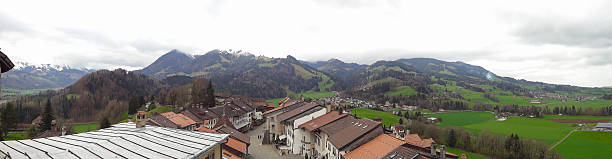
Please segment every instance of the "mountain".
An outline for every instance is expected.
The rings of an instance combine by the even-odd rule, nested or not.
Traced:
[[[292,56],[288,56],[285,58],[272,58],[261,56],[256,56],[250,53],[244,51],[228,50],[212,50],[203,55],[194,56],[192,59],[185,58],[190,56],[179,55],[179,51],[173,50],[162,56],[150,65],[140,70],[134,72],[152,76],[159,79],[163,79],[167,77],[178,76],[198,77],[212,79],[216,91],[220,93],[225,93],[255,97],[276,98],[312,91],[329,91],[334,83],[327,74],[300,62]]]
[[[452,62],[429,58],[420,58],[400,59],[392,61],[378,61],[369,65],[364,65],[353,63],[347,63],[337,59],[313,62],[300,61],[291,56],[284,58],[271,58],[263,56],[256,56],[247,52],[231,50],[214,50],[202,55],[191,56],[174,50],[164,55],[147,67],[136,72],[153,76],[158,79],[175,78],[170,81],[178,81],[189,82],[189,78],[200,77],[212,79],[216,92],[267,98],[276,98],[288,96],[295,96],[302,93],[310,94],[316,92],[339,91],[342,95],[349,96],[382,103],[389,101],[396,103],[410,105],[457,105],[462,106],[480,104],[501,105],[505,104],[536,105],[530,100],[546,99],[550,102],[562,103],[564,101],[581,101],[601,99],[603,95],[612,93],[612,88],[589,88],[566,85],[559,85],[515,79],[510,77],[502,77],[482,67],[459,61]],[[443,102],[455,102],[450,104]]]
[[[77,69],[64,65],[65,66],[46,64],[37,65],[33,65],[23,62],[16,62],[15,67],[11,70],[3,74],[2,79],[2,88],[27,89],[39,89],[62,88],[67,86],[73,83],[79,79],[86,74],[95,71],[88,69]]]
[[[140,73],[150,75],[151,75],[159,79],[160,78],[165,78],[168,74],[168,72],[180,72],[184,65],[189,65],[190,63],[194,58],[191,56],[175,49],[162,56],[150,65],[138,72]]]

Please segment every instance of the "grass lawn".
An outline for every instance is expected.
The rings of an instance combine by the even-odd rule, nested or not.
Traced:
[[[475,154],[468,152],[464,151],[460,149],[449,147],[447,147],[446,151],[454,154],[460,157],[461,159],[461,154],[466,154],[467,158],[470,159],[488,159],[488,157],[483,156],[479,154]]]
[[[583,131],[576,131],[562,143],[558,145],[555,149],[563,154],[565,158],[609,158],[612,154],[612,132],[605,132]]]
[[[25,139],[27,135],[24,133],[13,133],[9,134],[7,136],[3,137],[4,141],[9,140],[20,140]]]
[[[399,122],[400,117],[386,112],[379,111],[362,108],[355,108],[351,110],[352,112],[350,113],[352,113],[356,112],[357,116],[357,117],[364,118],[372,119],[376,117],[381,117],[383,125],[387,126],[398,124]]]
[[[96,130],[98,130],[100,127],[99,123],[92,123],[88,124],[79,124],[73,125],[73,130],[77,133],[81,133]]]
[[[472,132],[478,133],[484,130],[489,132],[505,134],[508,135],[512,133],[517,134],[522,138],[532,138],[546,143],[550,145],[559,140],[569,133],[575,127],[571,127],[572,123],[559,123],[543,119],[535,118],[511,117],[507,120],[503,121],[496,121],[492,113],[486,112],[457,112],[453,113],[432,114],[426,116],[431,116],[441,118],[444,120],[438,125],[443,126],[451,125],[460,127]]]

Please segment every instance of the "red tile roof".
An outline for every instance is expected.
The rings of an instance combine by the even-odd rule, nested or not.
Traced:
[[[209,129],[203,126],[199,127],[195,130],[201,131],[200,132],[215,133],[219,133],[214,130],[210,129]]]
[[[326,114],[311,120],[299,126],[299,128],[304,128],[308,130],[308,131],[312,131],[330,123],[341,118],[346,116],[348,114],[342,114],[336,111],[331,111]]]
[[[345,159],[378,159],[382,158],[392,151],[401,146],[404,142],[388,135],[384,134],[380,134],[380,135],[366,143],[360,146],[346,154],[344,156]]]
[[[229,138],[226,144],[228,146],[236,150],[237,150],[242,153],[246,153],[247,145],[246,143],[242,142],[239,140],[237,140],[233,138]]]

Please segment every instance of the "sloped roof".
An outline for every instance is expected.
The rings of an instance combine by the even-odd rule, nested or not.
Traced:
[[[229,127],[233,129],[236,129],[233,124],[229,119],[230,118],[225,117],[221,117],[217,123],[213,126],[213,129],[219,128],[220,127],[225,126]]]
[[[195,122],[198,123],[202,123],[205,121],[199,118],[201,117],[199,117],[190,111],[188,110],[186,110],[182,112],[182,114],[191,119]]]
[[[404,142],[386,134],[380,134],[375,138],[369,141],[344,155],[344,159],[380,159],[387,155],[390,152],[401,146]]]
[[[246,154],[247,144],[239,140],[237,140],[235,139],[230,137],[226,143],[226,145],[244,154],[245,152]]]
[[[200,154],[209,151],[226,140],[230,136],[226,134],[216,134],[167,128],[152,126],[147,126],[137,129],[134,122],[111,125],[112,127],[90,132],[64,136],[44,138],[29,140],[7,141],[1,141],[0,150],[10,154],[12,159],[33,158],[198,158]]]
[[[342,150],[347,146],[349,150],[360,145],[365,142],[367,142],[368,138],[373,138],[377,136],[382,133],[382,127],[380,127],[381,123],[368,119],[363,118],[358,120],[354,118],[350,117],[352,119],[350,124],[341,124],[343,125],[332,123],[334,127],[341,127],[340,130],[329,137],[329,141],[340,150]],[[361,140],[359,141],[363,143],[355,143],[356,140]],[[373,129],[375,132],[370,133]]]
[[[201,126],[195,129],[201,132],[214,133],[219,133],[214,130],[210,129],[209,129],[203,126]]]
[[[250,137],[247,135],[239,131],[234,128],[223,126],[217,128],[214,130],[220,133],[227,134],[231,135],[229,136],[233,138],[234,138],[243,142],[250,145]]]
[[[382,158],[389,159],[429,159],[432,157],[425,155],[421,155],[417,150],[411,149],[407,147],[401,146],[398,147],[390,152],[385,156]]]
[[[300,114],[305,112],[318,106],[320,106],[319,104],[315,103],[308,103],[306,104],[301,106],[295,109],[278,115],[277,117],[277,121],[283,121]]]
[[[10,59],[2,52],[0,50],[0,59],[1,73],[3,73],[7,72],[13,68],[14,66],[14,65]]]
[[[177,125],[179,125],[181,127],[185,127],[191,125],[196,124],[196,122],[190,118],[189,118],[184,115],[179,113],[180,114],[175,114],[174,116],[168,117],[168,119]]]
[[[159,114],[155,113],[154,113],[149,117],[149,121],[154,123],[159,126],[163,127],[174,128],[179,128],[179,125],[176,124],[167,118]]]
[[[331,111],[327,113],[326,114],[309,121],[305,123],[300,125],[299,128],[303,128],[309,131],[312,131],[330,123],[341,118],[346,116],[348,114],[342,114],[336,111]]]

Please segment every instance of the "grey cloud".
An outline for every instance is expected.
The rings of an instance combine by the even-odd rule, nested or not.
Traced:
[[[30,28],[23,22],[8,15],[4,14],[0,12],[0,34],[8,32],[12,32],[27,33],[32,31],[32,29]]]
[[[608,9],[612,7],[612,3],[606,3],[589,12],[586,17],[576,16],[559,16],[551,15],[541,16],[529,15],[518,13],[511,13],[503,14],[502,17],[518,25],[517,29],[512,32],[511,34],[519,38],[524,43],[537,45],[544,44],[553,44],[589,48],[603,48],[612,47],[612,10]]]

